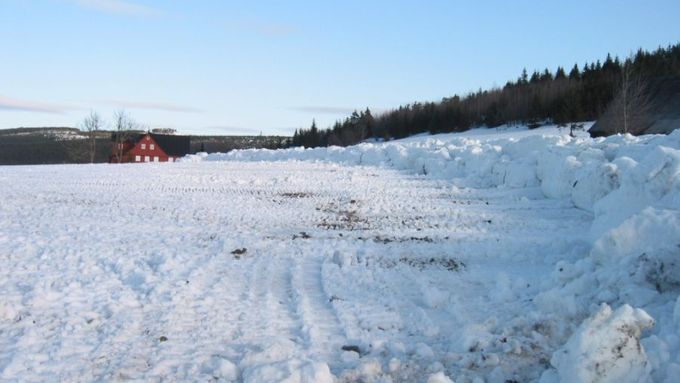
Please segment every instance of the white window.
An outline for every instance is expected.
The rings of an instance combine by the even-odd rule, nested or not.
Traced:
[[[142,143],[141,145],[141,149],[144,150],[146,149],[146,144]]]
[[[154,150],[155,149],[155,145],[154,144],[150,144],[149,147],[150,150]]]
[[[145,156],[144,158],[144,162],[148,162],[150,161],[150,157],[149,156]]]
[[[154,162],[159,162],[159,157],[158,156],[154,156]]]
[[[140,155],[136,155],[135,158],[135,162],[139,162],[141,161],[141,157]]]

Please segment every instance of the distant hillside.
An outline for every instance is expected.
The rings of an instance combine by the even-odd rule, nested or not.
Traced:
[[[84,163],[89,161],[85,134],[76,128],[60,127],[23,128],[0,130],[0,165],[52,164],[71,163]],[[97,136],[97,148],[95,162],[106,162],[110,151],[110,132],[99,132]]]
[[[89,163],[89,157],[87,137],[86,133],[76,128],[64,127],[40,127],[36,128],[22,127],[11,129],[0,129],[0,165],[58,164],[75,163]],[[288,145],[290,137],[276,136],[191,136],[191,152],[195,153],[200,151],[219,152],[227,152],[235,149],[250,148],[275,148]],[[111,131],[98,131],[97,136],[95,163],[107,162],[111,151]]]
[[[4,137],[9,136],[19,136],[40,135],[49,138],[53,138],[59,140],[63,140],[85,138],[79,129],[67,127],[21,127],[19,128],[0,130],[0,136]]]

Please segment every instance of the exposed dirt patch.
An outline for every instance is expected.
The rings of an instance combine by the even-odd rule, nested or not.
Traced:
[[[297,234],[294,234],[292,237],[293,240],[298,239],[308,239],[312,237],[306,232],[303,231]]]
[[[233,254],[235,259],[239,259],[247,253],[247,249],[245,248],[239,248],[234,250],[231,252],[232,256]]]
[[[386,244],[396,242],[396,243],[413,242],[417,242],[432,243],[440,241],[427,236],[419,237],[412,236],[410,237],[387,237],[377,236],[370,239],[374,241],[373,242]],[[369,240],[366,238],[358,237],[359,240]],[[450,237],[444,237],[443,240],[448,240]]]
[[[366,230],[370,228],[369,221],[365,218],[359,216],[356,210],[343,210],[338,212],[333,216],[321,219],[323,220],[317,226],[329,230]]]
[[[313,193],[303,192],[283,192],[285,193],[280,193],[279,195],[286,198],[296,199],[313,197]]]
[[[317,226],[327,230],[366,230],[371,227],[367,218],[360,216],[359,211],[360,201],[355,199],[346,199],[336,202],[332,202],[323,206],[317,206],[315,210],[328,213],[328,216],[323,218]]]
[[[432,268],[442,268],[454,272],[462,271],[467,266],[462,261],[452,258],[444,257],[416,258],[402,257],[396,260],[386,260],[384,259],[380,261],[385,268],[393,268],[400,264],[406,265],[421,270]]]

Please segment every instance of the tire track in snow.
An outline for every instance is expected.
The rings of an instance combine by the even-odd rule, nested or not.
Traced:
[[[237,319],[241,313],[241,308],[238,304],[238,298],[234,296],[234,292],[244,287],[245,283],[242,277],[233,271],[233,260],[230,255],[217,253],[195,273],[187,279],[186,287],[190,288],[192,294],[187,303],[191,304],[197,316],[197,322],[189,341],[197,346],[196,353],[202,355],[207,359],[212,355],[220,355],[231,350],[226,346],[232,343],[236,332]]]
[[[323,286],[322,271],[325,260],[322,256],[307,255],[296,260],[293,277],[293,283],[295,290],[297,310],[302,323],[302,334],[307,346],[308,355],[329,363],[337,360],[346,337],[328,296]]]
[[[89,363],[91,372],[96,380],[139,379],[146,373],[152,364],[151,357],[153,353],[152,341],[145,335],[145,324],[148,320],[149,311],[145,310],[139,301],[130,299],[123,307],[110,308],[115,311],[106,313],[102,319],[103,323],[98,329],[98,335],[103,341],[92,351]],[[102,301],[106,301],[108,294],[100,294]],[[129,339],[136,339],[136,343],[131,343]]]
[[[232,297],[233,291],[237,290],[244,284],[238,276],[226,274],[224,270],[233,270],[229,267],[230,257],[220,254],[216,254],[208,258],[198,257],[189,263],[189,272],[174,275],[162,275],[147,300],[142,302],[148,310],[144,309],[144,318],[139,318],[138,333],[129,335],[138,339],[145,347],[133,350],[135,354],[145,356],[146,366],[140,363],[130,364],[126,358],[120,368],[123,374],[119,373],[114,378],[146,379],[155,378],[162,379],[169,376],[192,378],[204,367],[193,361],[205,361],[215,356],[220,357],[230,353],[229,345],[232,341],[237,316],[239,312]]]
[[[252,346],[265,344],[276,338],[285,338],[299,343],[299,323],[292,299],[292,291],[290,270],[292,262],[290,258],[286,256],[256,255],[252,266],[247,290],[241,294],[241,303],[246,303],[247,307],[240,316],[241,328],[238,338],[243,344]]]
[[[241,314],[239,324],[240,333],[236,340],[244,347],[241,367],[246,369],[287,360],[312,360],[331,364],[337,361],[346,337],[335,312],[323,288],[322,271],[324,260],[323,256],[299,253],[295,256],[287,255],[272,256],[258,255],[250,266],[249,286],[247,291],[240,295],[241,304],[247,303],[248,308]]]

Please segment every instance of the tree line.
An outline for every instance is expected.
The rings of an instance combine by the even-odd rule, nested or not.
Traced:
[[[570,122],[596,120],[615,105],[625,115],[631,108],[620,106],[633,103],[633,96],[641,93],[645,79],[680,74],[680,43],[650,52],[641,49],[623,61],[608,54],[604,60],[586,64],[581,68],[576,64],[568,70],[560,66],[553,72],[547,69],[530,73],[525,69],[516,80],[507,82],[505,86],[442,99],[438,102],[417,102],[403,106],[374,117],[369,110],[356,112],[327,129],[319,129],[314,121],[309,129],[297,129],[290,145],[310,147],[337,145],[341,146],[352,145],[370,138],[383,139],[397,139],[424,132],[434,133],[457,132],[480,126],[493,127],[504,124],[521,123],[536,127],[548,122],[563,124]],[[636,132],[633,127],[628,127],[627,117],[623,117],[622,122],[626,132]]]

